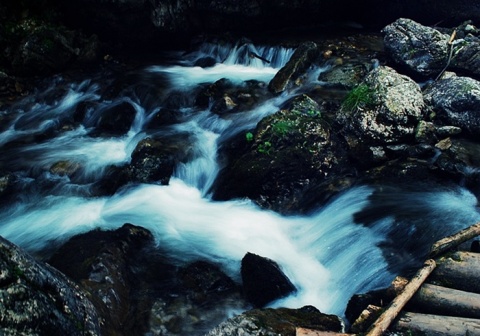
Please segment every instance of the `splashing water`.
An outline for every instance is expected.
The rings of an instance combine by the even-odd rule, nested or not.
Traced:
[[[475,196],[462,189],[448,190],[404,191],[401,187],[383,189],[363,186],[350,189],[310,215],[285,217],[273,212],[262,210],[247,200],[215,202],[208,198],[208,192],[218,173],[217,151],[220,145],[240,132],[253,128],[262,118],[276,112],[292,93],[285,94],[263,102],[252,109],[223,118],[206,109],[199,111],[188,105],[183,111],[182,121],[168,128],[168,132],[191,135],[192,156],[189,161],[178,165],[168,186],[142,184],[124,189],[111,197],[89,198],[68,193],[43,196],[23,195],[20,202],[1,208],[0,235],[30,250],[42,250],[53,242],[61,242],[76,234],[96,228],[115,229],[127,222],[145,227],[153,233],[158,243],[178,264],[205,258],[221,265],[229,275],[239,280],[240,261],[248,251],[275,260],[299,290],[295,294],[276,302],[272,306],[298,307],[311,304],[326,312],[342,315],[348,300],[352,294],[386,285],[398,270],[417,261],[415,255],[423,250],[414,244],[428,245],[436,238],[453,232],[479,220]],[[127,164],[137,143],[148,135],[144,125],[159,107],[147,109],[139,98],[120,97],[110,102],[101,100],[97,86],[86,80],[80,85],[72,85],[58,102],[40,102],[19,114],[0,135],[0,144],[14,143],[0,154],[2,166],[15,171],[37,170],[46,171],[54,163],[61,160],[79,162],[86,181],[90,183],[101,177],[106,166]],[[181,65],[148,67],[145,71],[154,76],[167,76],[172,86],[188,90],[201,83],[210,83],[224,77],[238,82],[254,79],[264,81],[270,80],[291,54],[293,50],[258,47],[246,44],[228,50],[214,45],[207,45],[182,60]],[[87,120],[107,104],[116,104],[125,100],[134,107],[137,115],[129,132],[122,137],[92,137],[89,132],[96,124]],[[45,125],[71,116],[76,105],[88,100],[96,103],[83,124],[45,140],[18,144],[14,142],[28,135],[40,133]],[[207,54],[217,59],[217,64],[206,69],[193,66],[194,62]],[[268,63],[249,56],[252,52],[272,62]]]

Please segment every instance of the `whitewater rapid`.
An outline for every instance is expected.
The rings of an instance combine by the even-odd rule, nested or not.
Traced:
[[[221,144],[241,132],[251,129],[263,118],[279,110],[281,105],[296,93],[291,91],[263,102],[251,110],[223,118],[206,110],[195,111],[189,106],[181,108],[183,122],[168,127],[163,131],[175,134],[190,134],[192,141],[193,154],[190,161],[178,165],[168,186],[153,184],[128,185],[110,197],[86,197],[89,185],[101,178],[107,166],[127,164],[138,142],[149,135],[144,126],[162,106],[148,106],[138,97],[119,97],[114,100],[103,100],[94,81],[88,79],[78,84],[72,83],[64,95],[54,102],[44,102],[40,93],[37,102],[17,105],[17,115],[0,135],[0,144],[6,144],[41,133],[51,124],[72,116],[76,106],[85,101],[95,101],[97,109],[127,101],[136,110],[136,118],[129,132],[120,137],[91,137],[90,132],[95,122],[95,110],[88,112],[84,123],[51,139],[12,146],[1,153],[2,165],[16,172],[26,185],[38,183],[29,176],[28,171],[36,171],[39,179],[47,180],[53,185],[51,193],[35,193],[35,188],[27,188],[17,202],[1,207],[0,235],[31,251],[38,251],[63,242],[73,235],[98,228],[115,229],[126,223],[143,226],[154,234],[157,244],[168,253],[170,258],[180,264],[200,259],[206,259],[222,266],[224,271],[238,282],[241,258],[249,252],[275,260],[297,288],[296,293],[270,305],[296,308],[311,304],[324,312],[342,315],[348,300],[353,294],[387,285],[398,270],[415,264],[427,244],[480,220],[475,196],[462,188],[442,189],[432,186],[430,190],[403,190],[401,185],[389,188],[357,186],[339,195],[325,206],[303,216],[282,216],[274,212],[261,209],[246,198],[218,203],[210,199],[209,191],[220,169],[216,153]],[[246,44],[224,49],[214,45],[205,45],[194,53],[183,55],[177,64],[148,66],[143,71],[151,76],[167,77],[171,89],[186,94],[196,86],[226,77],[236,82],[255,80],[268,82],[288,59],[293,49],[258,47]],[[73,181],[65,176],[56,176],[48,170],[53,165],[62,159],[80,164],[82,178]],[[217,64],[207,69],[194,66],[195,62],[204,56],[213,57]],[[251,52],[272,61],[268,64],[250,56]],[[316,76],[321,69],[311,69]]]

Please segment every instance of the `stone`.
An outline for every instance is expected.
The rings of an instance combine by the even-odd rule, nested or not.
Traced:
[[[320,331],[342,332],[342,322],[337,316],[333,315],[323,314],[319,310],[312,306],[305,306],[298,309],[281,308],[277,309],[256,309],[248,311],[240,315],[233,317],[217,326],[206,334],[208,336],[253,336],[262,335],[267,336],[290,335],[295,335],[296,327],[300,327],[309,328]]]
[[[0,334],[5,335],[80,335],[101,336],[100,319],[95,308],[88,298],[88,294],[64,275],[52,267],[37,260],[10,242],[0,237]]]
[[[429,108],[435,112],[434,121],[442,126],[454,126],[460,128],[464,135],[476,138],[480,130],[480,82],[468,77],[454,76],[436,81],[427,87],[424,93],[425,101]]]
[[[385,49],[391,55],[395,62],[404,67],[412,73],[428,77],[437,76],[447,64],[448,46],[449,35],[443,33],[433,28],[422,25],[410,19],[401,18],[383,28]]]
[[[250,302],[256,307],[262,307],[274,300],[281,298],[290,294],[296,290],[294,286],[291,282],[285,275],[276,262],[269,259],[251,253],[247,253],[242,260],[241,272],[244,291],[246,298]]]
[[[319,55],[320,52],[316,43],[311,41],[300,44],[285,66],[281,68],[270,82],[268,87],[271,92],[275,94],[279,94],[287,89],[288,86],[292,85],[298,77],[304,74],[304,73],[316,59]]]
[[[424,116],[424,100],[418,84],[408,77],[400,74],[390,67],[380,66],[370,72],[362,83],[351,91],[345,100],[337,117],[337,121],[344,126],[342,132],[352,148],[365,144],[374,145],[382,145],[407,141],[413,141],[415,129]]]
[[[133,105],[127,102],[122,102],[112,106],[103,111],[97,122],[97,127],[96,132],[103,134],[105,133],[111,135],[123,135],[129,131],[131,127],[137,113]]]

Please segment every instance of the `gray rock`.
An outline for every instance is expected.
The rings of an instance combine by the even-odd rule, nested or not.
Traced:
[[[437,76],[447,64],[449,36],[429,27],[424,26],[410,19],[401,18],[397,20],[383,29],[385,49],[389,52],[394,61],[405,67],[412,72],[425,76]]]
[[[76,335],[80,336],[89,335],[100,335],[100,323],[96,310],[83,291],[79,287],[69,280],[63,274],[46,264],[41,263],[13,244],[0,237],[0,335]]]
[[[379,145],[390,144],[413,140],[414,131],[419,121],[424,117],[424,103],[422,94],[418,85],[410,78],[399,74],[391,68],[384,66],[380,66],[369,73],[362,84],[353,89],[345,100],[337,117],[338,121],[344,125],[343,132],[351,148],[358,146],[360,142],[372,145]]]
[[[296,327],[304,327],[322,331],[330,331],[339,332],[343,329],[341,321],[337,316],[324,314],[314,307],[310,306],[306,306],[299,309],[289,309],[285,308],[273,309],[257,309],[245,312],[222,323],[208,333],[207,336],[253,336],[262,335],[267,336],[290,335],[295,335],[295,331]]]
[[[449,126],[455,126],[460,128],[468,135],[476,137],[480,131],[480,82],[468,77],[458,77],[454,76],[445,79],[439,80],[431,84],[426,90],[424,95],[426,104],[436,113],[435,120]]]

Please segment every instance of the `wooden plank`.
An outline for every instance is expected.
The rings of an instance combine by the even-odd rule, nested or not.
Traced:
[[[429,283],[464,291],[478,293],[480,294],[480,253],[457,251],[440,258],[437,261],[437,267],[429,279]]]
[[[388,328],[392,322],[426,279],[436,267],[435,260],[429,259],[404,288],[403,292],[394,299],[387,308],[374,323],[368,332],[366,336],[381,336]]]
[[[412,313],[408,312],[404,312],[400,316],[396,323],[392,326],[392,330],[400,332],[405,331],[426,336],[463,336],[467,335],[472,336],[480,336],[480,320],[476,319],[456,317],[436,315]]]
[[[444,238],[440,240],[433,244],[430,251],[429,256],[431,258],[435,257],[457,246],[462,243],[480,235],[480,222],[462,230],[455,234]]]
[[[473,293],[424,283],[410,301],[409,304],[413,305],[414,311],[420,311],[423,313],[454,316],[473,318],[480,318],[480,294]],[[398,277],[392,282],[398,285],[392,287],[398,295],[409,281],[404,278]]]

